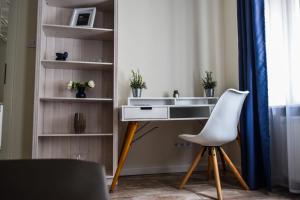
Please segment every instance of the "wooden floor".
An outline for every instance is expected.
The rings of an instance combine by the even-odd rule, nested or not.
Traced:
[[[115,191],[110,197],[114,200],[120,199],[123,200],[187,200],[212,199],[216,199],[216,190],[214,184],[213,177],[207,183],[206,172],[200,172],[202,173],[193,174],[186,186],[182,191],[177,189],[184,174],[180,173],[152,175],[132,176],[121,177],[119,183]],[[240,200],[249,199],[266,199],[270,200],[273,199],[277,200],[294,199],[300,199],[300,195],[295,195],[288,193],[286,189],[280,188],[273,189],[273,192],[261,191],[243,191],[230,172],[222,172],[221,177],[223,193],[223,199],[236,199]]]

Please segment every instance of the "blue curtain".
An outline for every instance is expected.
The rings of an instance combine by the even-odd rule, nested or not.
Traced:
[[[266,58],[265,35],[264,4],[264,0],[237,0],[239,52],[239,77],[240,89],[250,91],[243,109],[240,122],[241,128],[241,147],[242,151],[241,155],[242,167],[242,172],[245,179],[251,189],[257,189],[262,187],[270,189],[270,142],[269,133],[268,110],[268,97],[267,74]]]

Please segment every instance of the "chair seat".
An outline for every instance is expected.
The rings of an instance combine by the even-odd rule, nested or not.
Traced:
[[[189,142],[194,143],[201,144],[199,145],[206,146],[221,146],[226,143],[228,143],[228,141],[222,140],[219,139],[221,138],[205,137],[200,134],[196,135],[188,134],[182,134],[178,137]]]

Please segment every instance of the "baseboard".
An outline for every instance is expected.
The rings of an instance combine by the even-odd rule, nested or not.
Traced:
[[[174,165],[172,166],[166,166],[152,167],[134,168],[124,168],[122,171],[121,176],[132,175],[136,175],[153,174],[168,173],[172,173],[187,172],[190,166],[191,165]],[[206,164],[202,164],[197,167],[196,171],[203,171],[207,170],[207,166]],[[222,169],[222,164],[220,163],[218,163],[219,169]],[[236,166],[239,171],[241,172],[241,170],[240,166]],[[227,164],[226,166],[228,167],[226,167],[229,171],[229,167]]]
[[[136,175],[151,174],[168,173],[172,173],[185,172],[189,169],[190,165],[178,165],[176,166],[166,166],[152,167],[134,168],[124,168],[122,171],[121,176],[130,175]],[[202,171],[208,168],[207,167],[206,165],[199,165],[199,168],[198,166],[197,171]]]

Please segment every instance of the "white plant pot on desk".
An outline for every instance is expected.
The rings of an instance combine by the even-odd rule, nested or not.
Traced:
[[[214,89],[205,89],[205,96],[208,97],[214,97]]]
[[[142,93],[142,88],[132,88],[132,91],[133,97],[136,97],[140,98]]]

